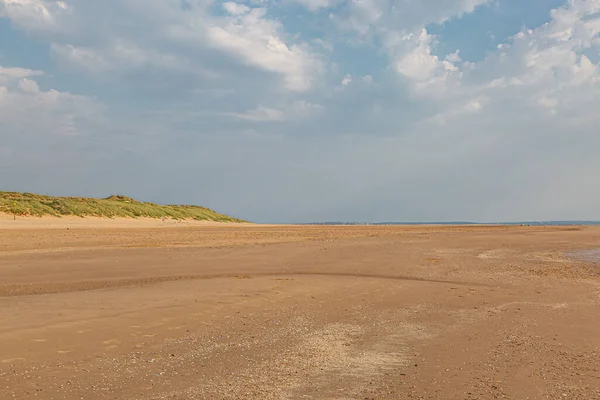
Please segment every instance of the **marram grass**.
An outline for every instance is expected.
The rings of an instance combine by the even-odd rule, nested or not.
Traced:
[[[0,192],[0,212],[8,214],[40,216],[75,216],[84,217],[88,216],[110,218],[170,218],[179,220],[190,219],[202,221],[231,222],[244,222],[242,220],[218,213],[205,207],[190,205],[162,205],[140,201],[121,195],[113,195],[106,198],[64,197],[58,197],[28,193],[8,192]]]

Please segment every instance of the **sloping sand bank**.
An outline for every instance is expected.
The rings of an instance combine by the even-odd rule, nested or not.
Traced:
[[[26,216],[17,216],[16,219],[11,215],[4,214],[0,213],[0,229],[8,229],[12,228],[27,229],[61,229],[73,227],[86,228],[144,228],[185,226],[189,227],[196,226],[217,226],[232,225],[243,226],[254,225],[249,223],[225,223],[209,221],[183,220],[144,218],[116,218],[112,219],[106,218],[66,216],[62,217],[42,216],[44,217]]]

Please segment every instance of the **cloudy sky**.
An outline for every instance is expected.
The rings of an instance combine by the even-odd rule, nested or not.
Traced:
[[[116,192],[159,203],[195,203],[258,222],[357,221],[492,221],[556,219],[600,219],[600,0],[254,0],[231,2],[204,0],[0,0],[0,190],[9,190],[103,197]]]

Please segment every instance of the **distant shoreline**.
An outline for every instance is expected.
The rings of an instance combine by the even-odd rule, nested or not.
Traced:
[[[455,221],[453,222],[380,222],[374,223],[352,222],[324,222],[302,223],[291,223],[295,225],[341,225],[362,226],[385,225],[405,225],[403,226],[418,225],[432,226],[439,225],[460,225],[487,226],[491,225],[506,226],[577,226],[596,226],[600,225],[600,221],[534,221],[512,222],[471,222]]]
[[[51,228],[82,227],[97,228],[104,227],[113,228],[154,227],[231,226],[284,226],[288,225],[305,226],[522,226],[600,226],[600,221],[549,221],[505,222],[465,222],[461,221],[445,222],[385,222],[371,223],[349,222],[323,222],[301,223],[263,223],[241,222],[222,222],[205,220],[139,217],[135,218],[127,217],[101,217],[87,216],[83,217],[75,216],[47,216],[17,215],[16,221],[12,214],[0,212],[0,229],[7,228]]]

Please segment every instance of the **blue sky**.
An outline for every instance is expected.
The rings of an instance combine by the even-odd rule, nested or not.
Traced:
[[[600,135],[598,131],[600,90],[600,0],[255,0],[232,2],[204,0],[107,0],[100,2],[77,0],[0,0],[0,189],[67,195],[105,196],[118,192],[147,201],[200,204],[256,222],[361,221],[398,221],[600,219]]]

